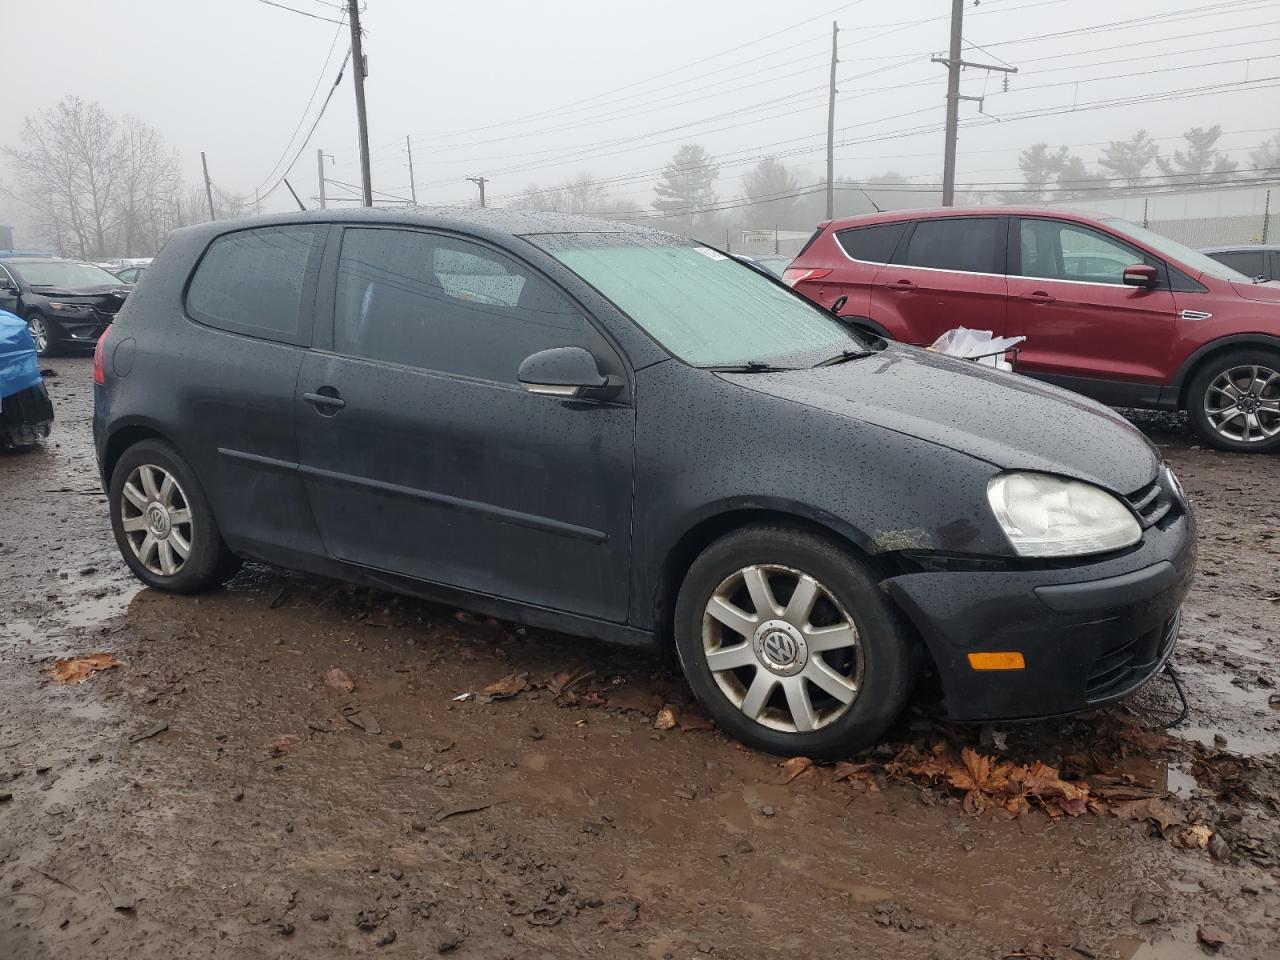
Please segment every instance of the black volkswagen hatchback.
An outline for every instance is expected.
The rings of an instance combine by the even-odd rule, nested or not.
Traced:
[[[1126,696],[1151,677],[1170,656],[1195,562],[1194,518],[1179,485],[1148,442],[1113,411],[1059,389],[905,346],[868,341],[771,278],[708,247],[647,229],[583,219],[499,211],[419,213],[307,213],[177,230],[97,350],[95,440],[116,538],[125,561],[145,584],[182,594],[219,586],[243,556],[405,592],[560,631],[624,642],[673,642],[693,691],[719,724],[749,744],[784,755],[833,756],[873,743],[903,707],[923,666],[935,666],[952,716],[965,720],[1017,719],[1078,711]]]

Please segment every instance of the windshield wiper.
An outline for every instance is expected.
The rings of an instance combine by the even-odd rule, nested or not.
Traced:
[[[842,351],[838,354],[813,364],[814,368],[835,365],[852,360],[865,358],[874,355],[875,351],[846,350]]]
[[[796,368],[780,366],[756,360],[752,360],[741,364],[712,366],[707,369],[717,372],[758,373],[786,371]]]

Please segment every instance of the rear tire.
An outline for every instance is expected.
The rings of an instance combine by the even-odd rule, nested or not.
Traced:
[[[239,563],[223,541],[204,492],[193,471],[169,443],[150,438],[128,448],[116,463],[109,485],[109,501],[113,533],[122,556],[136,577],[149,586],[172,593],[189,594],[206,591],[220,586],[237,571]]]
[[[864,563],[831,539],[785,526],[771,524],[746,527],[711,544],[693,563],[680,590],[675,611],[675,644],[687,680],[701,704],[723,729],[751,747],[781,756],[842,757],[874,744],[908,703],[917,671],[918,649]]]
[[[1220,450],[1249,453],[1266,453],[1280,450],[1280,353],[1263,348],[1246,347],[1227,351],[1211,358],[1198,369],[1188,386],[1187,406],[1190,423],[1206,443]]]

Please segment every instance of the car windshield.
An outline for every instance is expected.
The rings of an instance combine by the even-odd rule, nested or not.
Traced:
[[[1116,232],[1145,244],[1167,258],[1175,261],[1195,272],[1203,273],[1220,280],[1242,282],[1253,282],[1251,278],[1202,253],[1142,227],[1119,218],[1105,218],[1101,221]]]
[[[714,250],[677,237],[655,234],[598,232],[531,235],[527,239],[540,246],[610,300],[677,358],[691,365],[706,367],[737,366],[756,362],[782,366],[797,364],[844,350],[867,350],[867,346],[831,315],[798,297],[752,268]]]
[[[30,285],[34,287],[42,286],[69,289],[116,284],[120,282],[118,278],[104,269],[93,264],[71,261],[36,261],[32,260],[12,265],[16,272]]]

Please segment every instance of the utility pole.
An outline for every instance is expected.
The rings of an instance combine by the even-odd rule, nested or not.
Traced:
[[[373,206],[364,82],[367,74],[365,58],[362,49],[362,41],[359,17],[359,0],[348,0],[348,6],[351,34],[351,47],[354,64],[353,76],[357,111],[363,197],[363,206],[369,207]]]
[[[208,171],[206,155],[202,150],[201,155],[202,164],[210,221],[216,220],[211,189],[211,183]]]
[[[324,159],[323,148],[317,148],[318,177],[319,193],[318,199],[320,208],[325,210],[326,206]]]
[[[408,154],[408,161],[411,191],[411,198],[414,205],[417,206],[416,193],[416,189],[412,153],[410,140],[410,136],[406,134],[406,147]]]
[[[982,97],[962,96],[959,91],[961,69],[965,67],[1003,72],[1008,74],[1017,73],[1017,68],[1007,66],[970,62],[962,59],[962,27],[964,0],[953,0],[952,5],[949,54],[948,58],[932,57],[931,62],[947,65],[948,77],[942,206],[953,206],[954,200],[959,101],[964,100],[982,101]]]
[[[485,208],[485,186],[489,179],[483,176],[479,177],[469,177],[465,179],[478,185],[479,191],[479,204],[481,208]]]
[[[834,215],[833,170],[834,127],[836,86],[837,50],[838,22],[832,21],[832,48],[830,70],[826,157],[827,165],[826,200],[826,219],[831,220]]]
[[[255,190],[255,215],[261,215],[261,209],[259,191],[256,187]]]

